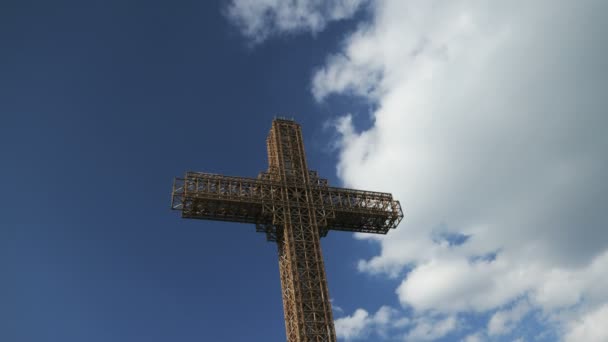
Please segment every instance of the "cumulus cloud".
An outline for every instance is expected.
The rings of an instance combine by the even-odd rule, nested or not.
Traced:
[[[381,337],[385,337],[389,331],[394,328],[401,328],[409,324],[409,319],[400,315],[398,311],[388,306],[382,306],[375,314],[371,315],[364,309],[357,309],[351,316],[347,316],[336,319],[335,324],[337,336],[346,340],[358,339],[373,334],[377,335]]]
[[[445,336],[457,328],[457,321],[454,315],[440,320],[436,320],[429,318],[420,318],[416,321],[416,325],[408,332],[406,339],[408,341],[431,341]]]
[[[524,301],[517,304],[510,309],[498,311],[492,316],[488,323],[488,335],[492,336],[505,334],[511,331],[518,322],[529,312],[530,308],[528,304]]]
[[[364,333],[370,324],[371,320],[369,319],[369,315],[367,311],[363,309],[357,309],[353,315],[340,318],[335,320],[335,324],[336,332],[338,337],[343,338],[347,340],[359,337]]]
[[[576,320],[571,323],[565,339],[566,342],[577,342],[579,341],[594,342],[608,341],[608,329],[606,329],[606,322],[608,322],[608,305],[604,305],[598,309],[589,313],[581,318]]]
[[[482,334],[478,333],[474,333],[476,334],[471,334],[466,336],[462,341],[463,342],[481,342],[485,340],[482,338]]]
[[[606,203],[608,192],[608,136],[605,132],[608,80],[607,2],[601,0],[480,2],[473,0],[440,1],[362,0],[232,0],[225,9],[226,15],[254,44],[275,35],[303,32],[319,33],[332,21],[351,17],[366,4],[372,16],[346,37],[343,44],[312,76],[312,95],[320,102],[333,95],[362,97],[373,104],[372,127],[357,130],[357,115],[344,115],[335,122],[340,135],[338,174],[347,186],[393,192],[405,207],[406,217],[401,226],[386,237],[355,235],[360,239],[372,239],[382,247],[379,255],[358,262],[359,271],[402,279],[395,292],[402,306],[413,309],[412,320],[404,319],[387,306],[371,316],[364,308],[335,321],[340,338],[353,339],[407,327],[406,339],[432,340],[458,330],[465,313],[485,313],[490,316],[486,330],[467,335],[463,341],[472,342],[510,333],[532,309],[556,325],[566,341],[605,341],[608,330],[598,322],[608,320],[608,237]],[[445,237],[460,237],[457,244]]]
[[[238,27],[242,34],[255,43],[259,43],[269,37],[275,35],[288,33],[307,32],[317,33],[323,30],[329,22],[351,18],[366,0],[232,0],[224,12],[229,20]]]
[[[362,338],[374,334],[380,337],[386,337],[390,330],[402,328],[409,324],[409,319],[401,315],[396,309],[386,306],[382,306],[375,314],[371,315],[364,309],[357,309],[352,315],[339,318],[335,320],[336,335],[341,339],[352,340]]]
[[[606,209],[608,162],[607,108],[608,70],[608,25],[602,16],[608,9],[608,3],[601,1],[537,1],[483,2],[463,0],[450,2],[385,0],[372,3],[373,18],[347,37],[341,50],[328,58],[312,77],[312,93],[319,102],[332,95],[361,96],[374,105],[372,127],[358,131],[355,116],[344,115],[335,125],[341,134],[338,174],[347,186],[393,192],[405,207],[406,217],[401,226],[386,237],[356,235],[360,239],[374,239],[381,245],[380,255],[359,262],[360,271],[404,278],[396,290],[401,305],[414,309],[417,315],[438,314],[452,315],[464,312],[495,312],[525,297],[529,306],[570,329],[567,336],[591,336],[605,336],[605,326],[592,330],[608,302],[608,247],[608,219]],[[488,323],[488,334],[499,334],[514,328],[523,312],[498,311]],[[461,244],[443,243],[436,238],[447,235],[467,236]],[[433,337],[431,328],[415,327],[411,333]]]

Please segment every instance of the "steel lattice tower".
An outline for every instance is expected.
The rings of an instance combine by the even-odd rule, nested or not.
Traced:
[[[308,169],[300,126],[295,121],[284,119],[275,119],[267,139],[269,168],[255,179],[194,172],[187,172],[184,178],[176,178],[173,187],[171,208],[182,212],[182,217],[187,218],[254,223],[257,231],[266,233],[267,240],[276,242],[278,246],[279,266],[282,290],[287,342],[334,342],[336,338],[330,300],[319,238],[326,236],[330,229],[336,230],[385,234],[398,225],[403,216],[399,202],[392,199],[392,194],[340,188],[329,187],[326,179],[319,178],[316,172]]]

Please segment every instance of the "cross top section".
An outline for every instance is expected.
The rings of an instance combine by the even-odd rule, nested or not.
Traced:
[[[304,149],[300,125],[293,120],[282,118],[275,118],[267,138],[268,170],[259,174],[257,178],[238,177],[190,171],[182,178],[175,178],[172,194],[172,209],[181,211],[184,218],[240,222],[256,224],[257,231],[267,233],[268,241],[276,241],[277,223],[282,220],[276,218],[277,211],[287,201],[297,206],[305,205],[317,211],[321,238],[326,236],[329,230],[333,230],[385,234],[391,229],[396,227],[403,217],[401,206],[389,193],[330,187],[327,180],[320,177],[316,171],[308,169]]]

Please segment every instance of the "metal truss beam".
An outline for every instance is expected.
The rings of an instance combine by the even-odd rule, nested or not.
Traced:
[[[285,203],[285,184],[277,181],[194,172],[187,172],[184,178],[175,178],[172,194],[172,209],[181,210],[184,218],[230,221],[257,224],[272,224],[272,211]],[[392,228],[397,226],[402,217],[402,212],[398,201],[394,201],[391,194],[342,188],[328,187],[326,181],[321,184],[311,184],[304,188],[310,191],[305,193],[300,188],[287,185],[288,191],[292,195],[299,191],[303,194],[310,195],[310,204],[313,208],[328,217],[321,228],[346,231],[385,234]]]

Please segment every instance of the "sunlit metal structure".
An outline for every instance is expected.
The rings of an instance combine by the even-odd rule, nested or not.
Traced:
[[[229,221],[255,224],[258,232],[265,233],[268,241],[276,242],[278,246],[279,265],[287,342],[315,342],[336,341],[330,300],[321,250],[320,241],[331,230],[385,234],[397,226],[403,217],[399,202],[393,199],[391,194],[332,187],[328,186],[327,179],[319,178],[316,172],[308,170],[300,125],[289,119],[274,119],[267,139],[268,159],[269,163],[268,170],[259,174],[257,178],[236,177],[196,172],[187,172],[184,178],[176,178],[173,187],[171,208],[182,212],[182,218]]]

